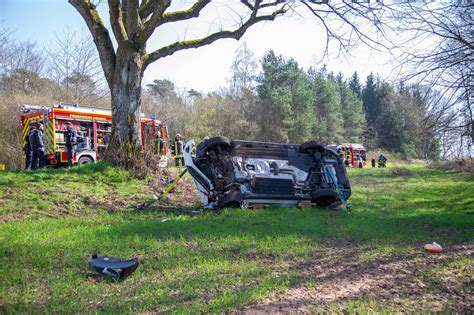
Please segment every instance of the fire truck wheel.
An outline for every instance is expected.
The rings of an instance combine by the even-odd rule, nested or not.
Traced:
[[[83,165],[93,163],[93,159],[91,157],[87,156],[83,156],[81,157],[80,157],[77,164],[80,166]]]

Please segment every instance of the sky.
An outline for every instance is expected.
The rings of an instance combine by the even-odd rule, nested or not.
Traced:
[[[210,92],[225,86],[230,75],[230,67],[235,57],[235,52],[244,41],[259,61],[265,52],[271,49],[287,58],[294,58],[302,68],[327,66],[328,70],[336,73],[341,72],[347,79],[356,70],[363,79],[372,72],[384,79],[393,77],[391,60],[387,53],[374,51],[363,45],[351,49],[351,55],[344,58],[337,58],[334,53],[323,59],[325,44],[324,29],[319,21],[309,16],[292,16],[278,19],[272,22],[267,22],[251,27],[239,42],[233,39],[224,39],[204,47],[177,52],[173,55],[159,60],[149,66],[144,75],[144,85],[156,79],[167,79],[175,83],[176,88],[189,89],[193,88],[201,92]],[[55,36],[67,28],[78,33],[89,32],[82,18],[66,0],[0,0],[0,27],[12,30],[12,38],[19,41],[34,41],[40,47],[47,47],[53,43]],[[230,13],[225,1],[219,1],[217,5],[206,8],[196,24],[196,18],[190,23],[177,23],[158,29],[150,39],[147,45],[147,52],[179,39],[202,35],[211,29],[221,27],[216,21],[223,20],[228,24],[232,24],[236,14]],[[180,1],[170,9],[180,9],[188,7],[192,1]],[[104,20],[108,20],[106,4],[99,5],[99,11]]]

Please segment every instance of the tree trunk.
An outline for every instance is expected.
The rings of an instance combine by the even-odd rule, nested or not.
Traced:
[[[113,130],[106,155],[106,160],[120,166],[129,167],[134,163],[135,158],[140,151],[141,143],[140,120],[140,107],[141,85],[143,73],[143,60],[144,52],[135,50],[132,46],[126,43],[125,47],[118,47],[117,52],[117,60],[113,78],[111,92]]]

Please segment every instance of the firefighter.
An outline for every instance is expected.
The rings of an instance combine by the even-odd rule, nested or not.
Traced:
[[[159,131],[158,130],[156,134],[155,149],[155,154],[159,155],[157,156],[162,156],[163,154],[163,149],[164,149],[163,145],[163,141],[161,137],[161,132]]]
[[[371,163],[372,168],[375,168],[376,161],[375,158],[372,158]]]
[[[28,134],[25,138],[25,145],[23,148],[23,149],[25,153],[25,170],[27,170],[31,169],[32,165],[32,155],[33,153],[30,141],[30,136],[36,128],[36,126],[34,125],[30,125],[30,129]]]
[[[35,128],[33,132],[29,135],[29,139],[32,151],[32,160],[31,169],[43,168],[45,166],[44,143],[43,137],[44,131],[43,123],[38,123]]]
[[[386,163],[387,159],[383,154],[381,154],[378,159],[378,168],[383,167],[381,168],[385,168],[386,167]]]
[[[180,133],[176,134],[174,142],[172,148],[172,153],[174,157],[175,161],[175,166],[184,166],[183,148],[184,146],[181,135],[179,134]]]
[[[74,155],[77,149],[78,142],[77,141],[77,133],[73,126],[71,122],[67,122],[66,125],[66,132],[65,136],[67,153],[68,159],[68,167],[73,167],[74,163]]]

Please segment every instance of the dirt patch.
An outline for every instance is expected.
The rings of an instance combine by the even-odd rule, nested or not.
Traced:
[[[184,176],[168,194],[165,198],[157,203],[157,206],[164,209],[191,208],[201,204],[199,196],[192,178]],[[170,173],[166,173],[165,176],[160,179],[156,179],[154,183],[151,184],[154,190],[155,190],[156,196],[160,196],[161,194],[168,186],[178,174]]]
[[[243,313],[291,313],[298,312],[309,313],[315,310],[348,312],[348,305],[351,301],[369,298],[385,308],[403,312],[442,311],[470,312],[474,301],[473,288],[474,274],[460,276],[455,273],[445,273],[439,271],[448,264],[459,260],[464,256],[472,258],[474,253],[474,245],[459,245],[447,246],[442,254],[431,254],[423,251],[422,247],[414,253],[381,253],[373,255],[371,259],[360,259],[362,253],[373,250],[369,246],[348,241],[340,241],[338,245],[331,241],[320,250],[314,252],[312,256],[304,261],[295,263],[290,267],[299,274],[303,280],[300,286],[290,289],[284,294],[271,297],[241,311]]]
[[[147,181],[147,185],[152,191],[148,199],[136,202],[132,207],[138,210],[169,211],[173,212],[175,211],[183,214],[185,213],[193,215],[196,210],[202,205],[198,192],[191,177],[187,176],[182,177],[170,191],[163,197],[163,193],[168,187],[178,176],[182,170],[176,169],[166,169],[152,177]]]
[[[155,193],[160,193],[167,187],[168,183],[174,179],[177,174],[177,173],[172,171],[168,169],[164,169],[159,173],[154,176],[151,177],[148,181],[148,185],[152,188]]]

